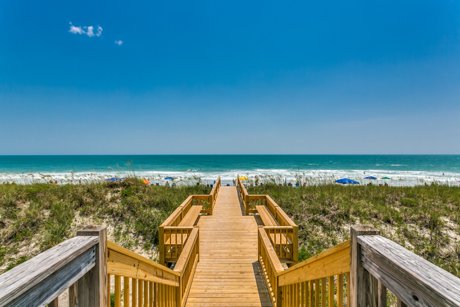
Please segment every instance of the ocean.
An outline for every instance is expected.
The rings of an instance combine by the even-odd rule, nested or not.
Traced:
[[[192,184],[198,182],[211,182],[219,175],[226,181],[231,182],[238,174],[246,176],[251,180],[270,181],[278,183],[313,184],[333,183],[337,178],[348,177],[366,183],[365,176],[374,176],[378,179],[372,182],[396,185],[412,185],[436,182],[443,184],[460,185],[460,155],[65,155],[45,156],[19,155],[17,156],[0,156],[0,182],[32,183],[37,182],[75,183],[100,181],[115,177],[120,178],[134,176],[148,179],[152,182],[163,184],[166,177],[171,177],[176,184]]]

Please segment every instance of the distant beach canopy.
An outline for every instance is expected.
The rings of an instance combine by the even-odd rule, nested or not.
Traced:
[[[334,182],[341,184],[359,184],[359,182],[349,178],[342,178],[337,180]]]

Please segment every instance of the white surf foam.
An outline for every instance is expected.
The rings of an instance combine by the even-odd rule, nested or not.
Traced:
[[[411,186],[435,183],[452,186],[460,186],[460,173],[412,171],[378,170],[297,170],[275,169],[258,169],[254,170],[234,170],[222,172],[176,171],[166,171],[116,172],[61,172],[39,173],[0,173],[0,183],[14,183],[21,184],[44,183],[71,184],[102,182],[112,177],[121,178],[131,177],[146,178],[153,184],[165,185],[166,183],[180,185],[194,185],[198,183],[212,184],[217,177],[221,176],[223,184],[233,184],[233,180],[239,175],[248,177],[248,184],[273,182],[277,184],[304,185],[317,185],[334,183],[336,179],[347,177],[358,181],[362,184],[387,184],[393,186]],[[362,179],[367,176],[376,176],[378,180],[370,180]],[[172,181],[164,178],[173,177]],[[387,176],[391,179],[381,179]]]

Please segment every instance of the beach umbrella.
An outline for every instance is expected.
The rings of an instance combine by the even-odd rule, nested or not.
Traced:
[[[173,177],[165,177],[164,180],[171,181],[175,180],[174,179]]]
[[[359,182],[351,179],[349,178],[342,178],[337,180],[334,182],[341,184],[359,184]]]
[[[386,177],[382,177],[381,179],[386,180],[392,179],[390,177],[384,176]]]
[[[248,180],[248,177],[246,176],[240,176],[239,179],[243,181],[246,180]]]
[[[378,178],[373,176],[372,176],[368,176],[363,179],[371,180],[375,180]]]

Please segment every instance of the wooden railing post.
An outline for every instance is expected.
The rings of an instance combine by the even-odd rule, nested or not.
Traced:
[[[94,267],[77,282],[77,300],[79,306],[95,306],[104,307],[108,305],[107,290],[107,233],[105,227],[97,226],[89,226],[84,229],[77,232],[77,236],[98,236],[99,238],[98,248],[96,250],[96,263]]]
[[[374,298],[371,298],[370,279],[370,274],[366,271],[362,265],[361,256],[361,248],[358,242],[358,236],[367,235],[377,235],[380,233],[370,226],[360,225],[356,225],[351,227],[350,233],[351,237],[351,250],[350,285],[349,284],[351,297],[350,300],[352,307],[365,306],[374,306]]]
[[[297,225],[293,227],[293,258],[294,264],[298,262],[298,248],[299,250],[298,241],[298,227]]]
[[[163,265],[165,265],[165,259],[164,234],[164,230],[163,226],[159,226],[159,263]]]

